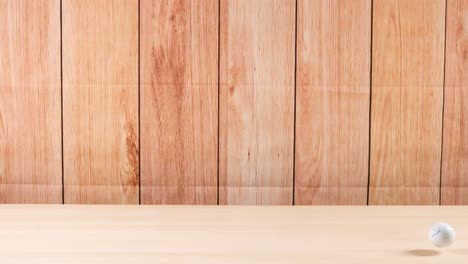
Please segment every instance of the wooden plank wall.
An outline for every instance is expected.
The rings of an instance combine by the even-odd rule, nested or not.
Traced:
[[[62,203],[61,116],[60,37],[60,0],[40,0],[36,1],[18,0],[0,0],[0,203]]]
[[[141,120],[142,124],[141,143],[141,185],[141,203],[146,204],[217,204],[217,153],[218,131],[218,4],[218,0],[194,1],[180,1],[166,0],[162,1],[142,0],[140,9],[141,19]]]
[[[371,23],[371,0],[342,1],[338,0],[325,1],[319,0],[298,0],[297,58],[296,147],[296,185],[295,198],[296,204],[366,204],[367,200],[368,161],[370,85]]]
[[[371,145],[369,204],[439,204],[440,171],[442,128],[444,64],[445,0],[374,0],[373,29],[372,82]]]
[[[64,195],[66,203],[113,203],[134,204],[139,202],[138,105],[138,2],[131,0],[62,0],[63,36],[63,109],[64,161]]]
[[[466,77],[468,41],[468,0],[208,0],[202,1],[180,0],[0,0],[0,203],[228,204],[329,204],[370,205],[411,204],[468,204],[468,94]]]
[[[444,117],[442,177],[441,203],[445,205],[459,204],[464,205],[468,204],[468,0],[447,0],[447,9],[446,54]]]
[[[294,97],[295,5],[294,1],[274,0],[239,0],[233,1],[221,0],[220,53],[220,145],[219,198],[220,204],[292,204],[293,182],[294,110]]]

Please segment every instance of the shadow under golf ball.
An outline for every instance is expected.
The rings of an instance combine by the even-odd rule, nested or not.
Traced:
[[[414,249],[412,250],[408,250],[404,251],[404,253],[405,255],[414,256],[426,257],[439,255],[441,254],[440,252],[436,250],[424,249]]]

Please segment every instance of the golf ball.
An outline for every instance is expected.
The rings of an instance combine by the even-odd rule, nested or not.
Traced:
[[[449,224],[445,223],[437,223],[433,225],[432,226],[429,231],[429,238],[433,245],[437,247],[446,247],[450,245],[454,242],[455,236],[455,232],[454,230]]]

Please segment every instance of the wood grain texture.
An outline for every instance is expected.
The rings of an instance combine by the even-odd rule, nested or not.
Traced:
[[[366,204],[367,197],[369,134],[370,68],[371,16],[371,0],[363,0],[343,1],[339,0],[298,0],[298,7],[296,123],[296,181],[295,200],[297,204]]]
[[[445,0],[375,0],[373,4],[373,30],[372,103],[370,181],[370,204],[439,204],[439,198],[442,118],[444,62],[445,4]]]
[[[261,264],[312,264],[374,263],[389,264],[440,263],[465,264],[467,259],[468,229],[468,207],[412,206],[399,207],[331,206],[255,206],[124,206],[56,205],[52,206],[2,205],[0,209],[0,234],[0,255],[3,263],[13,264],[38,263],[48,264],[53,263],[103,263],[107,264],[152,263],[178,264],[182,263],[205,264],[236,263]],[[427,238],[427,233],[436,218],[450,223],[457,231],[455,243],[447,249],[436,249]]]
[[[61,138],[60,71],[60,0],[39,0],[35,1],[19,0],[0,0],[0,203],[62,203]]]
[[[295,1],[271,0],[252,1],[248,0],[222,0],[221,4],[220,75],[220,188],[220,204],[292,204],[292,193],[294,110],[294,85]]]
[[[443,150],[441,204],[468,204],[468,0],[447,0],[447,7],[446,59],[445,82],[444,125],[443,142]]]
[[[160,1],[142,0],[141,5],[141,118],[142,125],[141,140],[142,175],[141,180],[142,204],[217,204],[217,171],[218,109],[218,0],[195,1],[181,0],[168,0]]]
[[[138,203],[138,80],[138,1],[128,0],[87,0],[81,1],[63,0],[63,81],[64,161],[65,203]]]

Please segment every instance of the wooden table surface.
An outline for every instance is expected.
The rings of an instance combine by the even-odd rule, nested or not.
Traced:
[[[434,263],[467,263],[468,257],[468,207],[237,207],[145,206],[36,205],[1,205],[0,210],[0,263],[236,263]],[[428,230],[433,222],[449,222],[457,233],[456,243],[447,249],[438,249],[432,246],[427,237]]]

